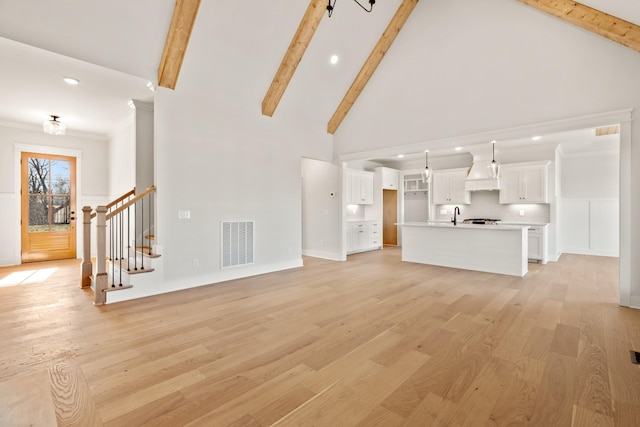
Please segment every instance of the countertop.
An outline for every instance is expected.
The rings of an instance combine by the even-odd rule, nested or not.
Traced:
[[[472,229],[495,230],[504,231],[528,229],[532,224],[501,224],[497,225],[475,224],[465,224],[459,223],[454,226],[452,222],[431,221],[426,222],[417,222],[397,223],[396,225],[400,226],[423,227],[452,228],[450,229]]]

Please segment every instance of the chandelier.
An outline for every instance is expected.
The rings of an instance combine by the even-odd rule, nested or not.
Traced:
[[[62,123],[58,121],[59,116],[51,115],[51,120],[48,120],[43,123],[43,131],[48,134],[55,135],[65,135],[66,126]]]
[[[363,4],[361,4],[358,0],[354,0],[361,8],[367,12],[371,12],[375,3],[375,0],[368,0],[369,6],[368,10]],[[331,17],[337,0],[333,0],[333,4],[330,0],[328,0],[328,4],[326,8],[328,15],[329,19]]]

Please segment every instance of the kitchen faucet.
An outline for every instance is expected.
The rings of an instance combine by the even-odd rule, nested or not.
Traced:
[[[453,211],[454,215],[452,221],[454,226],[458,225],[457,224],[457,216],[458,215],[460,214],[460,210],[458,206],[456,206]],[[457,215],[456,216],[456,211],[457,213]]]

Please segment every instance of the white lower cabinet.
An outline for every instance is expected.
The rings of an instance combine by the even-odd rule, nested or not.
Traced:
[[[354,221],[348,223],[346,236],[347,242],[347,254],[380,249],[382,246],[382,229],[381,222],[377,221]]]
[[[547,261],[547,225],[543,226],[530,226],[528,233],[528,259],[531,261],[537,261],[545,264]]]

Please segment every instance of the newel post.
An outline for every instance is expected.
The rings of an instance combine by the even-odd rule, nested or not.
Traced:
[[[96,208],[97,216],[96,232],[97,248],[96,263],[97,271],[95,285],[95,305],[103,305],[106,301],[106,291],[108,287],[108,279],[106,269],[106,214],[108,210],[106,206],[99,206]]]
[[[81,267],[81,288],[90,287],[92,278],[91,246],[91,214],[92,208],[88,206],[84,206],[82,209],[83,215],[83,255]]]

